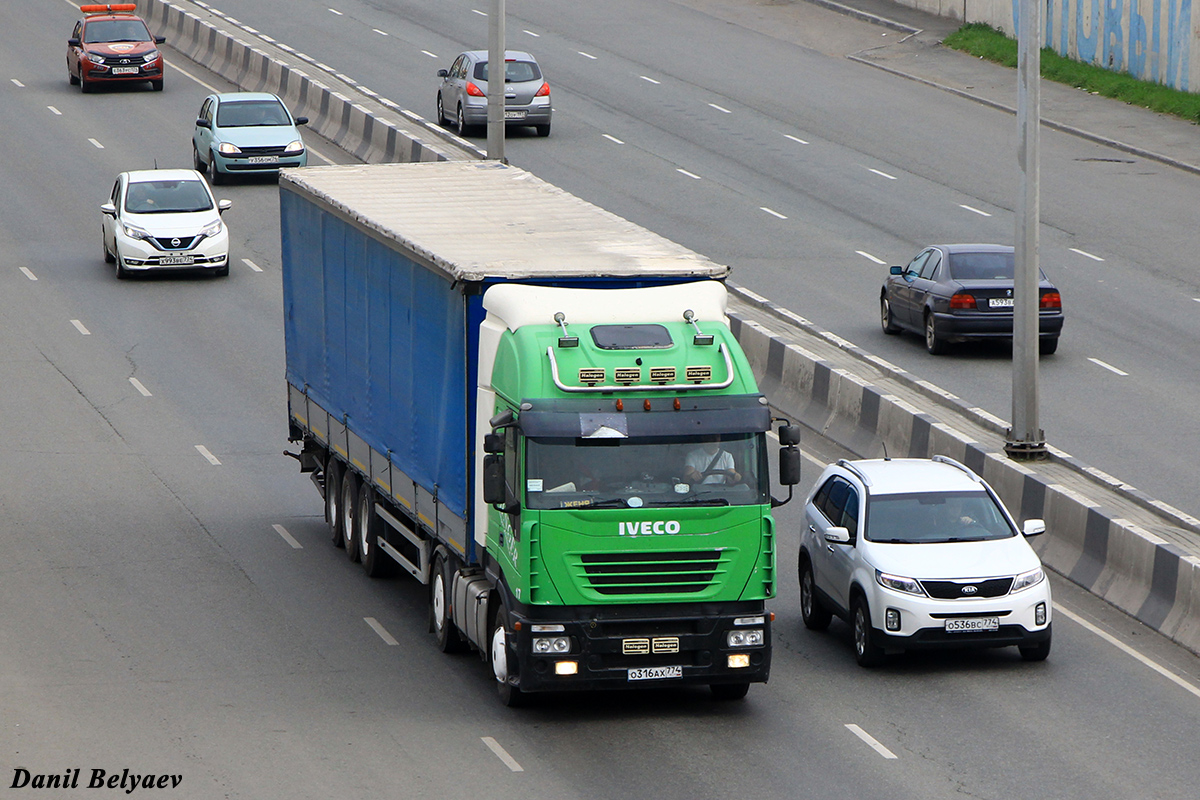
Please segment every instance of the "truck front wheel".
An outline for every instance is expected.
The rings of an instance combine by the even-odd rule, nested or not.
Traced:
[[[490,658],[497,683],[498,694],[502,703],[509,707],[517,707],[524,704],[526,696],[519,687],[519,675],[517,671],[517,660],[507,642],[507,613],[502,603],[497,607],[492,626],[492,633],[490,639]]]
[[[324,472],[324,487],[325,513],[326,521],[330,529],[332,543],[339,548],[344,546],[343,536],[339,526],[341,518],[340,508],[342,475],[343,470],[340,462],[331,455],[328,460]]]

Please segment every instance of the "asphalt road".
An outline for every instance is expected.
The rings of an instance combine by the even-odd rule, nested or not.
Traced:
[[[903,264],[928,243],[963,241],[1013,242],[1019,180],[1016,120],[1006,114],[850,61],[842,56],[894,42],[899,34],[801,2],[759,4],[735,0],[615,0],[601,4],[513,0],[506,3],[509,48],[535,52],[551,84],[556,114],[552,136],[544,141],[525,129],[510,134],[505,148],[509,160],[586,199],[735,268],[733,279],[843,337],[1007,420],[1013,416],[1010,347],[962,345],[943,358],[928,356],[918,336],[884,337],[878,322],[878,291],[889,264]],[[1200,245],[1193,218],[1200,196],[1197,176],[1046,129],[1042,134],[1041,264],[1063,291],[1067,323],[1058,355],[1041,360],[1040,422],[1049,443],[1199,517],[1193,450],[1200,446],[1200,412],[1193,402],[1200,352],[1190,346],[1200,335],[1200,285],[1190,256]],[[486,47],[488,0],[343,2],[222,0],[213,6],[325,63],[399,104],[433,119],[438,67],[447,67],[459,50]],[[1112,133],[1136,144],[1136,130]]]
[[[0,413],[5,422],[0,454],[0,728],[4,753],[0,783],[8,791],[20,768],[44,775],[80,768],[85,785],[93,770],[184,776],[171,798],[465,797],[528,798],[664,797],[1053,797],[1070,798],[1185,797],[1200,783],[1193,736],[1200,727],[1200,661],[1069,584],[1056,581],[1055,650],[1046,664],[1024,664],[1013,651],[901,657],[870,673],[855,666],[844,624],[818,636],[801,628],[792,573],[801,510],[798,501],[779,509],[781,577],[772,680],[738,703],[714,703],[703,690],[546,697],[521,712],[500,708],[486,666],[473,656],[444,657],[427,632],[425,591],[411,580],[370,581],[327,541],[318,494],[282,451],[286,443],[276,190],[269,180],[221,187],[217,196],[232,198],[233,270],[228,279],[174,277],[118,282],[100,257],[99,209],[118,170],[150,165],[187,166],[189,121],[208,89],[171,67],[164,93],[124,89],[83,96],[66,84],[60,46],[74,14],[67,3],[38,4],[0,28],[0,131],[22,151],[0,162],[0,342]],[[838,452],[827,442],[807,440],[806,483]],[[183,64],[197,79],[221,88],[220,79]],[[328,143],[309,141],[318,153],[344,160]]]

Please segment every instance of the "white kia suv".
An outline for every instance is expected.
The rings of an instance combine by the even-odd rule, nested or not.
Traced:
[[[878,666],[886,653],[912,649],[1017,646],[1025,661],[1043,661],[1049,654],[1051,642],[1051,590],[1039,558],[1025,539],[1045,531],[1044,520],[1029,519],[1019,528],[991,487],[967,467],[942,455],[927,459],[842,460],[827,467],[807,498],[798,565],[802,618],[808,629],[824,630],[836,614],[853,627],[856,660],[863,666]]]

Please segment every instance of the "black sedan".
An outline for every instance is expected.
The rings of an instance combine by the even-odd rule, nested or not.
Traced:
[[[932,354],[943,354],[951,342],[991,339],[1011,340],[1013,336],[1014,247],[990,244],[932,245],[922,251],[904,267],[892,266],[882,288],[880,303],[882,328],[887,335],[909,330],[924,335],[927,350]],[[1041,272],[1039,284],[1039,352],[1045,356],[1056,351],[1064,319],[1060,292]]]

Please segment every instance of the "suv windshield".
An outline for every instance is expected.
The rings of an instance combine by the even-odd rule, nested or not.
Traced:
[[[992,540],[1006,538],[1016,535],[1008,520],[989,494],[984,491],[940,492],[870,496],[865,538],[879,543],[937,543]]]
[[[203,184],[197,180],[158,180],[152,181],[129,183],[124,203],[127,212],[140,214],[192,212],[210,210],[213,206],[211,199]]]
[[[618,507],[718,506],[751,505],[766,503],[768,474],[763,433],[710,436],[647,437],[634,439],[533,438],[526,443],[526,504],[530,509],[553,509],[596,506]]]
[[[87,43],[138,42],[146,42],[151,41],[151,37],[144,23],[138,20],[98,20],[87,23],[83,41]]]

